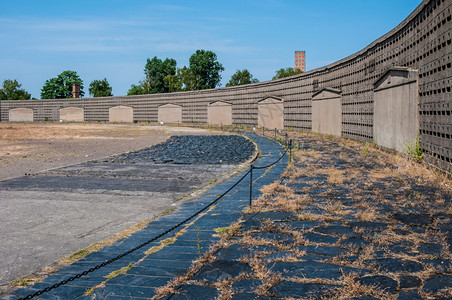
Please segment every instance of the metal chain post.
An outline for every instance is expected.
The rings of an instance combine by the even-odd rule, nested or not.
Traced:
[[[290,139],[289,142],[289,163],[291,163],[292,159],[292,139]]]
[[[251,165],[250,170],[250,187],[249,198],[250,208],[252,205],[252,194],[253,178],[253,173],[254,165]]]

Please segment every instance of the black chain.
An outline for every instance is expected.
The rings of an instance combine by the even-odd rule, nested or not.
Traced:
[[[31,299],[42,294],[50,291],[62,285],[64,285],[103,267],[116,261],[157,240],[178,228],[203,212],[216,203],[234,188],[251,172],[251,168],[249,169],[240,179],[225,192],[209,204],[191,216],[182,221],[176,225],[167,230],[153,238],[113,258],[80,273],[66,279],[62,281],[19,299],[20,300],[26,300]],[[271,164],[267,166],[255,167],[251,167],[257,169],[262,169],[267,168],[276,164],[286,155],[288,149],[287,147],[285,151],[278,160]]]
[[[19,299],[20,300],[24,300],[31,299],[42,294],[50,291],[62,285],[66,284],[90,273],[101,268],[122,258],[151,243],[155,241],[186,223],[206,210],[220,200],[224,196],[239,184],[250,172],[250,169],[242,176],[243,177],[239,180],[225,192],[209,204],[191,216],[182,221],[176,225],[167,230],[155,237],[115,257],[111,259],[80,273],[66,279],[60,282],[31,294]]]
[[[272,163],[268,165],[264,166],[260,166],[256,167],[257,166],[253,166],[253,169],[263,169],[268,168],[274,165],[280,161],[287,153],[290,148],[291,148],[292,144],[292,140],[290,140],[289,143],[288,147],[286,147],[285,151],[279,158],[279,159]]]

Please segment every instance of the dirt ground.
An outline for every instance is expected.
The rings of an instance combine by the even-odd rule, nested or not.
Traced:
[[[144,148],[162,142],[168,138],[171,130],[164,127],[132,125],[100,124],[88,124],[30,123],[26,124],[10,123],[0,123],[0,180],[22,176],[54,168],[82,162],[89,160],[102,158],[110,155]]]

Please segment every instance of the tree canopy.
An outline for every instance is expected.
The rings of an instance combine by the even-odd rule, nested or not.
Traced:
[[[273,80],[277,79],[294,75],[300,74],[303,72],[299,69],[295,69],[291,67],[287,67],[289,68],[282,68],[275,72],[277,74],[272,78]]]
[[[220,72],[224,71],[223,65],[217,61],[217,57],[215,53],[211,51],[205,50],[198,50],[189,58],[189,67],[194,77],[194,90],[199,90],[213,88],[220,86],[221,77]]]
[[[80,87],[80,97],[84,96],[83,86],[83,82],[76,72],[68,70],[64,71],[55,78],[52,78],[46,81],[41,91],[41,98],[44,99],[72,98],[72,88],[73,84],[78,84]]]
[[[2,88],[0,90],[0,100],[27,100],[31,98],[31,94],[30,94],[23,89],[20,89],[21,86],[16,79],[13,80],[7,79],[5,80],[4,80]]]
[[[89,90],[90,95],[94,97],[103,97],[112,96],[112,88],[109,84],[106,78],[102,79],[104,80],[94,80],[90,83]]]
[[[174,59],[167,58],[163,61],[155,56],[155,57],[150,60],[148,57],[144,70],[146,77],[146,81],[148,89],[148,93],[165,93],[169,92],[169,86],[165,83],[164,78],[169,75],[176,75],[176,60]]]
[[[138,85],[132,84],[127,95],[137,95],[153,93],[162,93],[197,90],[203,89],[214,88],[220,85],[221,77],[220,72],[224,70],[222,64],[217,61],[217,57],[215,53],[211,51],[202,50],[198,50],[189,58],[189,67],[176,68],[176,60],[167,58],[163,61],[156,57],[147,60],[144,70],[146,80],[140,81]]]
[[[247,84],[256,83],[260,81],[254,77],[253,79],[253,75],[246,69],[242,69],[244,70],[238,70],[232,75],[230,81],[226,84],[227,88],[229,86],[235,86]]]
[[[170,85],[174,80],[176,75],[176,60],[171,58],[167,58],[163,61],[155,56],[151,59],[147,59],[144,69],[145,77],[145,81],[140,81],[138,85],[132,84],[128,92],[128,95],[154,94],[155,93],[165,93],[172,92]]]
[[[145,88],[145,83],[144,81],[140,81],[139,84],[135,85],[136,84],[132,84],[130,89],[128,90],[127,95],[143,95],[147,93],[147,91]]]

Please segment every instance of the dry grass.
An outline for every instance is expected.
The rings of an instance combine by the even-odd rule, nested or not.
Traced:
[[[375,209],[371,207],[367,208],[369,209],[363,210],[359,210],[355,215],[359,220],[367,222],[371,222],[377,220],[378,216],[378,215]]]
[[[290,195],[294,194],[295,192],[293,189],[285,185],[281,184],[281,182],[280,181],[276,181],[271,184],[264,186],[261,188],[261,192],[266,195],[271,195],[277,192],[284,193]]]
[[[331,184],[341,184],[344,182],[344,178],[343,177],[344,172],[343,170],[339,170],[332,168],[326,170],[328,177],[327,181]]]
[[[333,289],[328,296],[324,297],[324,299],[331,299],[332,295],[336,299],[344,300],[359,296],[370,295],[380,299],[397,299],[397,296],[386,293],[381,291],[375,286],[369,286],[361,284],[358,280],[359,276],[353,273],[343,274],[340,281],[342,288]]]
[[[323,214],[317,214],[309,212],[304,212],[299,214],[298,215],[298,219],[301,221],[318,221],[322,222],[326,220],[326,216]]]
[[[290,177],[292,182],[296,179],[297,179],[305,175],[306,174],[304,169],[302,168],[297,167],[293,164],[290,164],[286,169],[286,171],[281,175],[284,177]],[[298,162],[299,164],[299,161]]]

